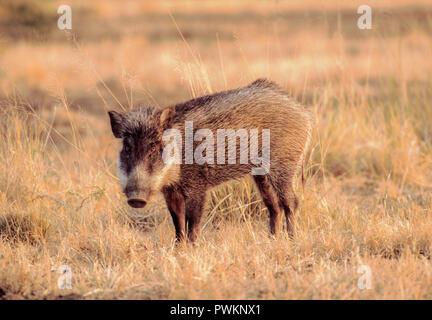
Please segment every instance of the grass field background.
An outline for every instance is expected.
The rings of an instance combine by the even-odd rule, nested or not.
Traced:
[[[67,32],[57,29],[59,1],[4,0],[0,6],[0,299],[106,298],[169,299],[432,299],[431,247],[432,243],[432,7],[429,1],[373,1],[373,30],[357,29],[357,9],[364,1],[167,1],[155,2],[122,0],[71,1],[74,28]],[[161,107],[205,94],[246,85],[260,76],[274,80],[315,113],[316,123],[305,163],[306,184],[296,186],[301,205],[296,221],[296,239],[290,240],[283,232],[271,239],[268,230],[268,214],[250,179],[234,182],[212,190],[197,246],[175,247],[172,221],[162,199],[138,211],[127,206],[118,182],[115,163],[120,145],[112,136],[106,111],[127,109],[149,104]],[[72,289],[59,289],[59,268],[66,264],[72,272]],[[372,278],[370,290],[359,289],[359,266],[369,266]]]

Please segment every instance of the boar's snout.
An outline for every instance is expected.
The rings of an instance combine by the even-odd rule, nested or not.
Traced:
[[[147,188],[140,188],[138,187],[136,182],[129,182],[126,187],[124,191],[127,198],[127,202],[131,207],[136,208],[142,208],[146,206],[147,202],[150,198],[151,197],[151,193],[149,189]]]
[[[132,198],[134,199],[130,199],[127,201],[130,206],[134,208],[143,208],[146,204],[147,202],[141,199],[140,199]]]

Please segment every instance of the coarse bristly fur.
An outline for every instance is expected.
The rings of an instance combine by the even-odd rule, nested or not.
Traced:
[[[185,164],[184,160],[179,164],[162,162],[162,153],[165,146],[162,136],[165,129],[176,129],[182,133],[184,142],[185,121],[193,121],[193,130],[208,129],[215,133],[217,129],[257,129],[260,142],[262,129],[270,129],[270,168],[267,174],[253,176],[270,216],[270,232],[275,234],[280,223],[280,217],[284,212],[287,223],[287,230],[291,236],[293,231],[292,221],[298,206],[298,199],[294,192],[294,183],[303,161],[304,155],[309,143],[313,120],[312,114],[303,106],[287,95],[278,85],[265,79],[258,79],[247,86],[204,96],[160,110],[152,107],[144,107],[122,114],[113,111],[109,112],[112,129],[115,137],[123,139],[123,146],[118,163],[121,180],[130,206],[143,207],[155,193],[162,191],[175,226],[177,240],[183,240],[187,232],[189,240],[195,241],[208,189],[233,179],[237,179],[249,174],[254,165],[250,163],[244,164],[239,163],[239,149],[237,146],[237,163],[231,164]]]

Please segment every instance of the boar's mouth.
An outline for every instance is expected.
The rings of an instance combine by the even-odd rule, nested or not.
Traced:
[[[139,199],[133,198],[135,199],[130,199],[127,201],[130,206],[134,208],[142,208],[146,205],[146,201]]]

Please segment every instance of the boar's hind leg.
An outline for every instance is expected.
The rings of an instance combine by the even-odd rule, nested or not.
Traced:
[[[295,215],[297,211],[298,205],[298,199],[293,189],[293,180],[292,175],[283,175],[283,174],[274,179],[274,186],[279,198],[280,204],[283,209],[285,213],[288,234],[292,238],[294,235],[293,227]]]
[[[279,206],[279,202],[277,194],[274,189],[267,175],[255,175],[254,179],[259,190],[264,203],[268,209],[270,217],[270,230],[271,234],[275,234],[279,228],[281,212],[281,207]]]
[[[176,237],[176,241],[181,241],[185,239],[185,203],[183,195],[179,192],[172,188],[162,190],[167,204],[168,209],[170,213],[175,227]]]
[[[194,193],[192,196],[186,198],[185,202],[186,214],[186,220],[188,235],[188,239],[193,243],[196,239],[198,234],[201,217],[203,212],[206,194],[205,192]]]

